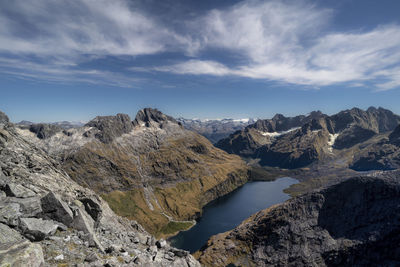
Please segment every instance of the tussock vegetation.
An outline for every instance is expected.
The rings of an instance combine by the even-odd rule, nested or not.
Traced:
[[[67,157],[64,162],[64,167],[73,179],[99,192],[117,214],[137,221],[146,228],[149,232],[158,236],[167,236],[190,227],[187,223],[179,224],[171,223],[170,219],[177,221],[190,221],[201,215],[202,207],[209,202],[232,191],[248,181],[248,168],[244,161],[235,155],[231,155],[215,147],[205,138],[192,132],[185,131],[179,134],[170,136],[157,142],[152,141],[152,145],[134,146],[136,136],[119,143],[115,142],[108,144],[97,142],[90,143]]]

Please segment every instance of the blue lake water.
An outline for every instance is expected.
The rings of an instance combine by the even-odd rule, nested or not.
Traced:
[[[211,236],[220,233],[225,232],[234,228],[251,215],[259,211],[267,208],[275,204],[283,202],[291,197],[283,192],[283,190],[293,184],[299,182],[293,178],[285,177],[271,182],[261,181],[249,182],[244,185],[233,192],[223,197],[212,202],[204,208],[203,215],[195,226],[188,230],[180,233],[169,240],[173,246],[193,252],[201,248]]]

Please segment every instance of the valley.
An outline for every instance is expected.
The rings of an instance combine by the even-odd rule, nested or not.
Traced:
[[[289,199],[289,196],[282,191],[298,181],[288,177],[283,177],[273,181],[268,182],[264,181],[259,181],[249,182],[225,196],[221,197],[205,206],[203,214],[195,226],[188,230],[184,231],[169,239],[172,245],[178,248],[190,251],[192,253],[200,249],[205,244],[209,238],[213,235],[231,230],[251,215],[261,210]]]
[[[28,214],[10,214],[10,203],[21,203],[8,199],[18,193],[9,193],[9,188],[26,180],[37,193],[37,199],[43,202],[46,192],[53,192],[69,203],[69,209],[76,210],[80,207],[85,209],[85,218],[92,218],[92,226],[84,228],[90,236],[88,242],[101,251],[94,261],[104,261],[101,256],[116,229],[107,230],[101,216],[111,221],[135,222],[132,237],[132,249],[143,240],[143,246],[151,246],[157,242],[159,250],[151,255],[157,255],[178,249],[189,250],[201,264],[208,266],[240,265],[287,264],[284,258],[271,258],[269,250],[257,237],[261,231],[276,231],[280,228],[270,229],[280,217],[271,214],[282,214],[282,218],[295,226],[297,220],[306,220],[307,224],[320,231],[319,224],[315,224],[315,218],[322,219],[318,213],[296,215],[290,208],[320,210],[322,201],[313,202],[353,181],[369,188],[371,183],[393,183],[396,189],[398,164],[400,117],[385,109],[372,107],[365,111],[356,108],[328,116],[319,111],[290,118],[279,115],[244,126],[217,142],[215,146],[202,134],[184,128],[180,122],[156,109],[146,108],[139,111],[133,120],[126,114],[96,117],[84,125],[58,124],[11,124],[4,113],[2,133],[3,140],[2,187],[6,195],[2,205],[3,220],[11,229],[16,227],[27,238],[34,241],[19,222],[20,218],[52,219],[77,229],[83,229],[64,218],[52,217],[40,211]],[[311,262],[331,262],[325,255],[333,248],[321,248],[313,243],[310,247],[315,255]],[[135,256],[125,260],[137,264],[151,260],[150,256],[136,248]],[[343,248],[342,241],[335,241],[339,257],[352,257],[357,254],[342,254],[342,249],[351,249],[361,253],[353,243]],[[35,181],[43,168],[46,163],[52,172],[58,173],[50,184],[46,175]],[[60,244],[44,242],[50,246],[41,250],[47,260],[55,262],[50,256]],[[73,256],[74,249],[62,252],[69,261],[84,261],[84,257]],[[285,246],[297,246],[290,233],[286,233]],[[175,252],[186,257],[184,261],[196,262],[188,253]],[[67,234],[59,231],[49,234],[67,239]],[[62,180],[68,182],[70,191],[64,192],[64,185],[58,185]],[[123,252],[110,248],[111,255],[118,257]],[[293,253],[294,263],[303,256]],[[30,173],[28,180],[23,176],[22,169]],[[45,158],[36,163],[34,154]],[[20,160],[22,152],[28,160]],[[163,263],[164,259],[157,262],[153,259],[153,264]],[[269,230],[258,228],[265,224]],[[396,201],[398,195],[389,198]],[[268,223],[260,222],[268,218]],[[375,221],[378,228],[381,222]]]

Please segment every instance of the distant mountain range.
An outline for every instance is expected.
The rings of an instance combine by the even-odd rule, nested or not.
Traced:
[[[247,126],[256,122],[256,119],[251,118],[241,119],[192,119],[178,118],[177,121],[181,123],[184,127],[189,130],[194,131],[204,136],[208,139],[213,143],[217,142],[221,139],[227,137],[232,133],[243,129]]]
[[[331,116],[326,115],[319,111],[311,112],[310,114],[293,117],[286,117],[280,114],[275,115],[272,119],[259,120],[243,129],[232,134],[228,137],[217,142],[216,146],[230,153],[236,154],[246,158],[259,159],[260,165],[293,169],[307,166],[318,161],[328,160],[341,156],[343,161],[353,160],[348,165],[357,170],[386,169],[392,169],[399,165],[400,161],[396,148],[393,150],[394,143],[380,140],[384,138],[400,124],[400,117],[387,109],[370,107],[366,111],[356,108],[343,111]],[[386,148],[379,146],[371,146],[377,142],[386,143]],[[380,163],[372,164],[375,160],[381,161]],[[382,154],[382,149],[386,149],[384,153],[386,157]],[[372,156],[373,153],[381,156]],[[348,150],[349,153],[341,153]],[[344,154],[348,155],[343,158]]]

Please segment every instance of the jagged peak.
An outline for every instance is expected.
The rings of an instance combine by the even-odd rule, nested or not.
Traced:
[[[273,120],[279,120],[287,118],[282,114],[278,113],[274,115],[272,119]]]
[[[107,116],[97,116],[86,124],[85,126],[96,127],[101,127],[105,124],[107,124],[111,122],[121,121],[122,122],[131,122],[131,119],[128,114],[119,113],[114,116],[111,115]]]
[[[318,110],[314,111],[311,111],[308,116],[312,117],[312,118],[324,116],[325,115],[322,111]]]
[[[133,130],[133,125],[130,117],[126,114],[119,113],[114,116],[97,116],[92,120],[88,122],[85,126],[93,127],[97,128],[100,132],[95,133],[95,137],[101,141],[105,143],[109,143],[113,141],[117,137],[121,136],[123,134],[128,133]],[[90,133],[86,134],[89,135]]]
[[[139,110],[137,114],[133,123],[134,125],[139,126],[143,126],[141,125],[148,127],[153,124],[156,123],[160,125],[163,125],[164,123],[171,122],[176,124],[181,125],[181,123],[175,120],[173,117],[166,115],[160,111],[156,109],[152,108],[146,108]]]

